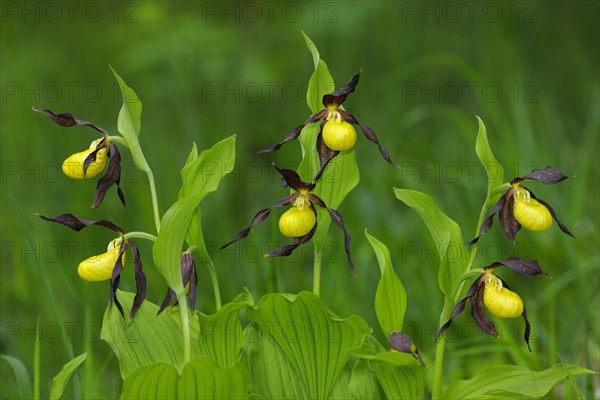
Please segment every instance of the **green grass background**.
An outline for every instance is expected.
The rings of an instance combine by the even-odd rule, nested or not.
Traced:
[[[47,396],[49,381],[71,357],[87,350],[88,359],[65,395],[93,398],[116,396],[121,391],[117,359],[98,336],[109,284],[83,282],[75,271],[79,261],[103,250],[113,236],[97,228],[77,233],[37,219],[35,212],[51,216],[71,212],[83,218],[112,220],[126,230],[154,231],[147,177],[134,169],[129,153],[123,151],[123,188],[129,205],[124,209],[112,189],[99,209],[90,209],[95,182],[71,182],[59,173],[62,160],[97,138],[91,129],[58,127],[30,107],[71,113],[114,132],[121,101],[109,63],[134,87],[143,103],[141,145],[156,176],[161,212],[175,201],[180,184],[179,173],[194,140],[202,150],[231,134],[237,134],[236,170],[202,203],[204,230],[227,302],[247,286],[256,298],[271,291],[294,292],[311,289],[312,250],[309,244],[290,260],[261,258],[271,242],[284,242],[276,230],[277,215],[254,229],[248,238],[224,253],[215,249],[247,225],[256,211],[271,205],[285,195],[269,163],[295,167],[302,157],[297,142],[274,154],[257,156],[255,151],[277,141],[309,115],[304,96],[313,64],[300,33],[302,29],[313,39],[339,87],[362,68],[361,82],[344,106],[362,122],[372,127],[403,171],[396,170],[381,160],[377,148],[360,136],[355,149],[362,180],[339,209],[353,238],[352,250],[359,276],[353,278],[346,264],[341,233],[332,227],[323,265],[322,298],[339,316],[358,314],[368,321],[382,340],[372,306],[379,270],[364,234],[365,228],[389,246],[396,270],[407,289],[408,307],[405,325],[429,365],[433,362],[434,338],[442,300],[437,284],[435,247],[419,217],[393,197],[392,186],[421,190],[433,196],[444,211],[461,225],[465,242],[472,238],[487,184],[475,154],[476,114],[485,121],[493,151],[506,170],[506,181],[548,164],[576,178],[549,187],[535,182],[527,186],[552,206],[578,239],[563,235],[556,226],[544,233],[521,232],[513,249],[496,225],[482,242],[477,267],[514,255],[537,259],[554,280],[502,275],[524,299],[533,327],[531,355],[522,341],[523,322],[515,320],[499,322],[503,337],[494,343],[475,328],[467,313],[458,318],[452,341],[446,347],[445,382],[470,376],[481,367],[497,363],[514,363],[541,370],[560,360],[599,370],[599,66],[599,3],[595,1],[501,2],[293,2],[253,3],[141,1],[120,3],[2,2],[1,77],[2,246],[0,352],[20,358],[32,369],[35,320],[40,317],[42,391]],[[167,287],[152,263],[150,243],[138,240],[149,284],[147,299],[159,303]],[[207,314],[215,311],[207,270],[199,268],[198,308]],[[1,397],[15,395],[10,369],[1,363]],[[586,399],[598,395],[598,378],[586,378],[577,382]],[[134,290],[135,283],[128,264],[122,278],[122,289]],[[572,384],[557,386],[555,397],[574,396]]]

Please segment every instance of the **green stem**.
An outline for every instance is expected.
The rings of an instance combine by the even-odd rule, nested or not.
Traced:
[[[156,241],[157,237],[154,235],[145,232],[139,231],[133,231],[125,234],[124,236],[126,239],[137,238],[145,239],[151,241]]]
[[[128,148],[129,148],[129,146],[125,139],[123,137],[116,135],[112,136],[110,136],[108,137],[109,141],[112,141],[120,144]]]
[[[216,310],[219,311],[222,305],[221,298],[220,290],[217,273],[213,263],[211,259],[209,258],[208,262],[206,262],[211,278],[211,281],[213,286],[216,308]]]
[[[313,282],[313,292],[316,296],[320,297],[320,292],[321,270],[322,252],[315,244],[314,259]]]
[[[34,346],[33,374],[33,396],[34,400],[40,400],[40,337],[40,317],[38,316],[36,323],[36,338]]]
[[[445,343],[445,334],[438,339],[436,346],[435,360],[434,379],[432,389],[432,400],[438,400],[440,395],[442,380]],[[456,303],[466,280],[460,280],[457,289],[453,294],[453,298],[445,297],[443,309],[440,318],[440,326],[447,321],[451,314],[454,302]],[[469,260],[463,275],[467,274],[472,268],[478,248],[478,243],[474,243],[471,247]],[[481,226],[485,219],[489,197],[487,198],[480,212],[477,228],[474,235],[478,237]]]
[[[178,294],[177,297],[179,304],[181,322],[182,322],[183,345],[184,359],[184,364],[186,364],[190,361],[191,357],[191,346],[190,323],[188,309],[187,298],[184,291],[183,293]]]
[[[160,215],[158,207],[157,192],[153,173],[151,169],[148,169],[146,172],[148,176],[152,200],[153,211],[155,224],[157,233],[160,232]]]

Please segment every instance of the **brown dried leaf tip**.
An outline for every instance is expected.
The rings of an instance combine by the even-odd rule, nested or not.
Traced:
[[[78,231],[93,225],[100,226],[117,233],[119,236],[108,244],[107,252],[94,256],[82,261],[78,267],[78,274],[84,280],[92,282],[110,280],[110,286],[108,304],[109,309],[115,303],[120,313],[124,318],[124,310],[117,298],[116,292],[120,282],[120,276],[124,266],[126,257],[126,250],[129,248],[133,256],[136,285],[136,294],[128,318],[133,319],[140,308],[146,295],[146,277],[142,270],[142,265],[139,252],[135,244],[124,236],[124,231],[112,222],[105,220],[90,220],[80,219],[71,214],[64,214],[53,218],[41,215],[37,215],[44,220],[61,224],[73,230]]]
[[[517,177],[511,181],[511,186],[495,205],[494,212],[483,222],[478,236],[467,244],[471,245],[477,243],[482,235],[488,232],[492,225],[494,217],[498,214],[499,219],[502,230],[509,240],[514,244],[517,232],[523,227],[532,231],[544,231],[550,228],[554,219],[562,231],[566,234],[574,237],[567,227],[559,220],[553,208],[546,202],[538,198],[528,189],[521,184],[526,179],[536,180],[545,184],[555,184],[569,178],[561,172],[549,166],[543,169],[535,170],[522,177]]]
[[[273,209],[277,209],[288,205],[292,206],[279,218],[279,229],[284,236],[293,238],[293,243],[282,247],[267,254],[264,256],[289,256],[296,248],[310,240],[316,231],[317,223],[317,214],[314,204],[327,210],[333,221],[344,232],[345,248],[349,265],[354,274],[355,269],[350,252],[351,237],[345,228],[342,216],[335,210],[328,207],[323,200],[311,192],[316,187],[315,183],[303,182],[295,171],[287,169],[281,169],[275,166],[276,170],[282,175],[284,185],[294,189],[295,193],[283,198],[272,207],[261,210],[255,215],[250,225],[239,233],[230,241],[222,245],[219,249],[223,249],[236,242],[248,236],[251,228],[267,219]]]
[[[106,164],[106,157],[110,159],[107,171],[98,181],[92,205],[93,208],[98,207],[103,200],[106,193],[111,186],[116,185],[118,197],[125,207],[125,198],[120,186],[121,168],[120,164],[121,160],[121,156],[116,146],[110,141],[108,132],[93,123],[76,119],[69,113],[56,114],[49,110],[41,110],[33,109],[45,115],[51,120],[62,127],[85,126],[95,130],[101,134],[101,138],[93,141],[88,149],[74,154],[70,156],[63,162],[62,167],[63,173],[68,177],[72,179],[83,179],[92,178],[100,174],[103,170]]]
[[[488,317],[484,309],[484,305],[491,314],[503,318],[516,318],[522,315],[525,321],[524,338],[530,351],[529,339],[530,333],[530,325],[523,302],[517,293],[511,291],[505,281],[494,274],[493,270],[501,266],[505,266],[517,274],[524,277],[542,275],[551,278],[548,274],[544,272],[535,260],[526,262],[515,257],[511,257],[501,262],[497,262],[484,267],[484,271],[468,289],[466,297],[460,300],[456,305],[449,320],[441,327],[436,336],[436,341],[451,325],[453,319],[464,310],[467,300],[471,303],[471,314],[474,320],[483,331],[494,337],[498,336],[495,325]]]
[[[320,121],[320,131],[317,138],[317,149],[320,161],[320,169],[312,182],[318,181],[329,162],[342,151],[351,150],[357,140],[357,135],[353,125],[358,125],[367,139],[377,145],[382,156],[387,162],[398,168],[392,161],[388,151],[380,145],[377,137],[372,129],[365,125],[360,124],[354,116],[340,108],[350,93],[354,92],[359,80],[360,73],[356,73],[346,85],[331,93],[324,95],[322,101],[325,108],[311,116],[302,124],[290,131],[280,143],[274,144],[259,151],[259,153],[265,153],[277,151],[285,144],[298,138],[302,130],[306,125]]]

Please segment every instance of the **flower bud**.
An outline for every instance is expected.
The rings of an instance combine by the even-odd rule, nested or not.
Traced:
[[[279,220],[279,228],[282,234],[287,237],[301,237],[306,235],[312,230],[316,223],[316,217],[314,211],[309,206],[297,207],[293,206],[283,214],[281,216]]]
[[[323,140],[326,146],[332,150],[337,151],[342,151],[351,149],[357,141],[357,134],[353,126],[346,121],[334,119],[330,119],[323,125],[322,136]]]
[[[492,314],[502,318],[515,318],[522,315],[524,308],[523,303],[519,295],[503,286],[502,281],[492,273],[486,278],[483,298],[485,306]]]
[[[525,228],[532,231],[544,231],[550,228],[552,224],[552,216],[547,207],[540,203],[535,198],[531,198],[530,194],[525,188],[519,188],[515,194],[514,199],[514,206],[513,210],[515,219]]]
[[[84,177],[93,178],[103,171],[106,161],[106,156],[108,151],[108,147],[105,147],[99,150],[96,154],[96,160],[90,163],[85,174],[83,169],[85,160],[92,152],[96,150],[97,146],[102,139],[97,139],[91,143],[89,149],[74,154],[68,157],[62,164],[62,172],[68,177],[72,179],[84,179]]]
[[[122,238],[118,238],[108,243],[107,252],[100,255],[93,256],[83,261],[79,264],[77,272],[82,279],[87,281],[94,282],[111,279],[113,270],[119,254],[122,241]],[[125,263],[125,253],[123,253],[121,259],[123,266]]]

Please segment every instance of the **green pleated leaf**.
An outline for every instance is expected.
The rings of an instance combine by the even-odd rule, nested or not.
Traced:
[[[243,349],[244,361],[252,382],[253,394],[266,399],[298,399],[309,398],[305,388],[301,381],[300,376],[277,343],[262,329],[255,323],[250,323],[244,330],[244,344]],[[269,366],[277,366],[272,368]]]
[[[383,393],[375,375],[368,361],[364,359],[358,359],[353,366],[347,388],[352,399],[383,399]],[[342,396],[340,400],[344,399]]]
[[[229,303],[225,305],[213,315],[198,314],[200,333],[198,339],[198,343],[203,355],[207,356],[218,363],[220,366],[225,367],[235,364],[239,359],[243,343],[243,331],[241,323],[238,317],[238,312],[242,309],[252,305],[252,297],[246,288],[244,292],[239,295]]]
[[[468,262],[466,249],[463,240],[461,230],[458,224],[441,211],[432,198],[429,196],[417,191],[395,188],[394,189],[396,197],[414,210],[423,220],[426,224],[433,238],[440,260],[440,266],[438,276],[438,283],[443,293],[448,297],[454,301],[459,294],[454,292],[459,288],[458,279],[465,270]]]
[[[84,353],[76,357],[71,360],[64,365],[59,373],[53,378],[52,383],[51,392],[49,397],[51,400],[60,399],[62,396],[65,388],[76,369],[84,362],[87,357],[87,353]]]
[[[140,146],[138,136],[141,129],[141,120],[142,104],[136,94],[123,80],[112,67],[110,67],[120,88],[123,100],[123,105],[118,116],[117,127],[119,132],[123,137],[127,143],[131,153],[135,165],[141,170],[147,172],[151,170],[145,158]]]
[[[329,208],[337,209],[349,192],[358,184],[360,177],[355,155],[354,148],[350,150],[342,152],[331,161],[324,172],[313,192],[323,200]],[[322,99],[324,95],[333,92],[335,88],[334,81],[325,62],[321,60],[317,48],[307,35],[303,33],[307,46],[313,57],[315,70],[309,81],[307,96],[307,104],[313,114],[323,109]],[[306,125],[299,137],[302,150],[302,160],[297,171],[303,180],[309,182],[314,178],[320,169],[320,162],[316,147],[317,137],[319,133],[319,122]],[[318,209],[317,228],[313,240],[317,251],[322,250],[323,242],[331,223],[331,219],[328,212]]]
[[[187,363],[179,374],[176,367],[168,364],[155,364],[146,366],[135,371],[124,381],[121,399],[246,399],[251,388],[243,370],[239,364],[225,368],[221,367],[208,357],[199,357]]]
[[[310,79],[307,92],[307,104],[313,114],[324,108],[322,101],[323,96],[332,92],[335,90],[334,81],[325,62],[320,57],[319,51],[312,40],[303,32],[302,33],[308,49],[312,56],[315,70]]]
[[[502,396],[516,398],[530,397],[539,398],[547,394],[555,384],[569,376],[577,376],[596,373],[590,370],[573,365],[565,364],[557,364],[543,371],[533,371],[525,367],[514,365],[499,365],[485,368],[478,372],[470,379],[457,381],[448,386],[441,398],[478,399],[484,396]]]
[[[181,198],[199,192],[209,193],[217,190],[220,183],[224,176],[228,174],[233,170],[235,162],[235,150],[236,136],[232,135],[214,145],[211,149],[203,151],[198,155],[196,144],[194,143],[185,165],[181,172],[182,186],[179,192],[179,198]],[[201,262],[207,263],[210,262],[209,256],[204,240],[201,221],[201,212],[198,205],[191,217],[191,221],[185,241],[190,245],[195,245],[197,249],[196,252]]]
[[[198,157],[194,156],[194,147],[182,172],[183,185],[180,192],[181,196],[177,202],[170,207],[163,217],[161,223],[161,229],[153,247],[153,258],[158,269],[164,277],[170,287],[179,297],[184,291],[182,282],[179,262],[184,240],[188,237],[195,243],[199,251],[202,261],[206,261],[208,256],[204,243],[200,221],[199,204],[206,195],[216,190],[223,177],[233,169],[235,158],[235,135],[219,142],[210,149],[203,151]]]
[[[380,268],[381,276],[377,287],[375,299],[375,310],[380,325],[386,338],[393,332],[398,332],[402,331],[403,320],[406,309],[406,293],[403,284],[395,272],[391,260],[390,254],[388,248],[380,241],[368,233],[365,228],[365,234],[374,251],[378,263]]]
[[[20,360],[14,357],[6,355],[0,355],[0,359],[6,361],[10,366],[13,372],[14,380],[15,378],[16,393],[20,399],[31,399],[33,391],[32,390],[32,386],[30,378],[24,363]]]
[[[329,396],[333,386],[349,359],[351,351],[361,346],[371,331],[365,321],[356,316],[342,319],[327,309],[316,295],[307,291],[296,295],[268,294],[259,301],[258,306],[247,310],[246,317],[255,323],[259,341],[273,341],[282,352],[288,365],[298,376],[303,398],[323,399]],[[280,382],[283,366],[272,362],[277,361],[274,357],[263,365],[277,365],[277,368],[268,368],[262,377],[265,381],[260,386],[269,388],[272,381],[275,386]],[[271,397],[271,394],[256,392],[263,397]],[[290,370],[286,375],[294,375]],[[279,392],[286,389],[279,387]],[[249,358],[250,363],[255,362]]]
[[[195,142],[185,165],[181,172],[181,176],[183,183],[179,196],[181,198],[195,193],[202,192],[207,193],[214,192],[218,187],[222,179],[233,170],[235,159],[235,151],[236,135],[234,135],[222,140],[209,149],[202,151],[198,156]]]
[[[503,184],[504,178],[504,169],[498,162],[492,152],[488,139],[485,125],[481,119],[477,116],[479,127],[476,142],[476,153],[480,161],[486,172],[488,183],[486,202],[486,207],[493,205],[497,199],[494,193],[497,187]]]
[[[365,352],[363,347],[360,353],[355,353],[357,356],[368,360],[371,367],[385,394],[385,397],[389,399],[423,399],[424,397],[426,368],[423,367],[416,358],[409,354],[393,351],[386,351],[373,354],[369,352]]]
[[[166,310],[157,316],[158,306],[145,300],[133,321],[124,320],[115,306],[105,311],[101,332],[101,339],[107,342],[118,358],[122,379],[126,378],[135,370],[141,367],[157,363],[166,363],[176,365],[183,364],[182,332],[179,317],[179,311]],[[198,324],[194,316],[190,313],[192,328],[192,343],[191,350],[192,358],[201,354],[197,341],[198,335]],[[127,316],[131,307],[135,294],[117,290],[117,296]]]

